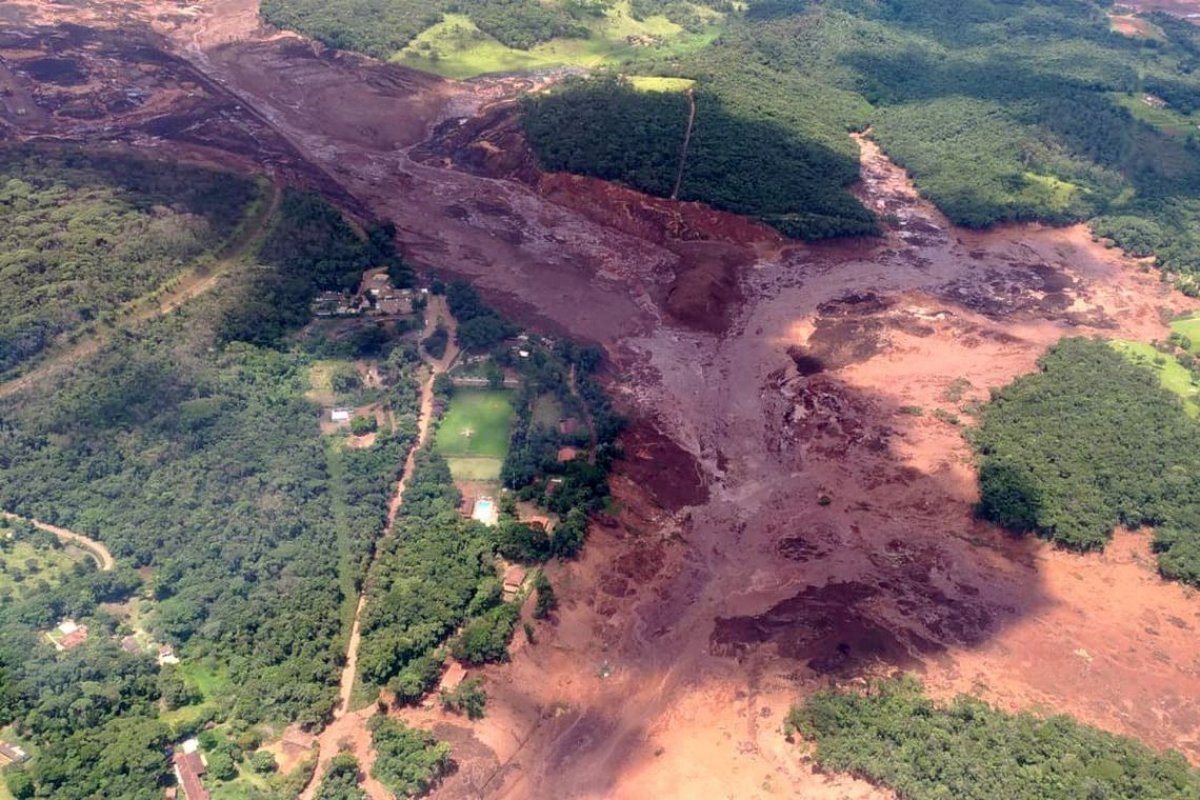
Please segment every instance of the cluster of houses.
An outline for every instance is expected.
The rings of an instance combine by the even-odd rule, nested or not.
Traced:
[[[313,303],[312,312],[317,318],[350,317],[368,315],[388,317],[412,314],[413,309],[414,293],[411,289],[398,289],[393,287],[386,268],[376,268],[365,272],[359,292],[351,296],[338,292],[328,291],[318,294]]]
[[[59,652],[70,650],[87,641],[89,633],[88,626],[69,618],[63,620],[52,630],[44,635]],[[157,662],[160,666],[180,664],[180,660],[174,653],[171,645],[150,643],[145,646],[135,635],[126,635],[120,641],[121,648],[131,654],[155,653]]]

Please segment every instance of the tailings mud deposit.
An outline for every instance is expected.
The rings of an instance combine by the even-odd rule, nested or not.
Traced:
[[[1093,243],[1085,227],[1010,226],[983,233],[956,229],[922,199],[868,137],[861,139],[863,202],[895,222],[880,239],[808,245],[786,242],[761,226],[698,206],[653,199],[597,182],[537,173],[504,104],[554,76],[450,82],[318,48],[294,36],[259,30],[250,0],[220,0],[183,11],[173,3],[125,3],[124,36],[138,30],[198,77],[195,84],[230,109],[241,157],[345,197],[352,212],[395,219],[406,255],[426,267],[474,281],[491,301],[528,323],[602,343],[612,357],[608,386],[634,422],[625,445],[631,456],[613,478],[613,514],[597,522],[582,560],[549,568],[562,605],[532,644],[516,642],[511,663],[487,668],[488,718],[474,725],[423,710],[413,720],[452,728],[461,765],[435,796],[648,798],[707,796],[837,798],[889,797],[859,781],[816,774],[779,730],[789,703],[829,683],[912,669],[943,697],[967,690],[1006,707],[1060,712],[1200,759],[1200,599],[1156,577],[1146,534],[1120,533],[1104,555],[1076,556],[1010,537],[972,519],[977,477],[959,426],[970,423],[971,404],[1034,367],[1039,354],[1064,335],[1164,339],[1163,313],[1195,307],[1139,264]],[[59,79],[103,75],[85,45],[37,46],[21,58],[69,60],[77,66],[42,83],[5,51],[2,79],[36,102],[9,136],[68,130],[83,141],[107,136],[174,153],[202,145],[156,134],[134,139],[135,112],[102,111],[98,120],[71,123],[36,98],[81,90]],[[110,33],[117,24],[92,5],[15,4],[7,17],[23,37],[69,21]],[[220,137],[207,138],[204,153],[223,153]]]

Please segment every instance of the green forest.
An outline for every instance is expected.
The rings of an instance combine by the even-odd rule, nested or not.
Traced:
[[[253,181],[207,169],[169,164],[121,154],[83,153],[76,148],[0,147],[0,283],[0,377],[31,360],[64,334],[113,320],[121,306],[160,287],[203,256],[211,255],[232,237],[261,191]]]
[[[742,113],[742,109],[728,107],[721,93],[704,90],[695,91],[696,117],[686,156],[682,152],[689,119],[689,99],[680,93],[640,91],[621,81],[606,79],[569,81],[559,91],[527,97],[522,110],[525,131],[544,168],[554,171],[569,171],[619,182],[654,195],[671,196],[679,180],[678,199],[702,201],[720,209],[754,217],[795,238],[818,239],[832,236],[876,233],[874,218],[845,188],[858,180],[858,162],[848,153],[838,152],[784,128],[769,114]]]
[[[823,770],[849,773],[893,790],[903,800],[1077,800],[1097,798],[1112,800],[1183,800],[1200,795],[1200,776],[1179,753],[1156,754],[1138,741],[1083,725],[1065,716],[1042,718],[1027,713],[1010,715],[965,695],[946,705],[929,700],[915,679],[903,678],[873,684],[864,691],[823,690],[790,711],[786,728],[814,742],[816,764]]]
[[[261,245],[256,264],[230,280],[222,292],[201,297],[169,315],[123,332],[60,376],[53,394],[31,389],[5,401],[0,419],[0,508],[74,529],[105,542],[121,566],[113,573],[98,573],[83,561],[58,586],[0,606],[0,720],[38,752],[27,769],[8,773],[24,796],[55,798],[159,797],[168,780],[164,746],[211,720],[316,726],[328,719],[336,699],[348,601],[351,608],[374,541],[383,526],[392,485],[415,436],[415,394],[407,357],[384,358],[385,394],[399,424],[366,449],[335,448],[319,433],[319,408],[308,396],[313,356],[282,334],[296,327],[315,289],[347,286],[362,265],[394,258],[380,236],[359,239],[338,212],[311,195],[289,194]],[[126,624],[99,606],[139,598],[153,610],[144,621],[154,639],[173,645],[184,666],[161,673],[150,656],[127,653],[116,644]],[[58,655],[43,634],[66,616],[89,624],[88,642]],[[261,309],[262,293],[282,286],[283,309]],[[194,714],[161,713],[203,699]],[[245,328],[241,322],[258,316],[262,325]],[[223,747],[214,752],[219,763],[229,754]]]
[[[1034,532],[1071,549],[1102,549],[1116,526],[1155,525],[1154,546],[1162,575],[1200,586],[1200,425],[1187,414],[1181,398],[1163,386],[1154,370],[1134,364],[1103,340],[1066,339],[1048,352],[1039,362],[1039,372],[1021,377],[994,395],[970,437],[979,454],[981,499],[977,510],[982,517],[1021,532]]]

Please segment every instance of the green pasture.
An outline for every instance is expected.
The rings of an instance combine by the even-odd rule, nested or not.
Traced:
[[[1200,416],[1200,387],[1193,380],[1190,372],[1170,356],[1159,352],[1152,345],[1140,342],[1120,341],[1112,341],[1111,345],[1134,363],[1154,370],[1158,375],[1162,386],[1182,398],[1188,414],[1194,418]]]
[[[622,0],[589,24],[591,35],[585,39],[555,39],[524,50],[509,47],[479,30],[466,15],[446,13],[441,22],[425,30],[394,56],[393,60],[414,68],[458,79],[463,79],[485,74],[571,66],[590,69],[624,62],[640,56],[674,57],[695,51],[710,44],[719,34],[719,16],[712,16],[712,24],[701,33],[691,33],[661,16],[637,20],[631,17],[628,0]]]
[[[21,598],[33,593],[42,581],[53,587],[70,571],[79,560],[87,557],[78,549],[73,547],[58,549],[47,548],[39,549],[25,541],[6,541],[0,542],[0,597]],[[0,526],[0,537],[5,536],[8,530]]]
[[[1188,338],[1191,343],[1190,351],[1194,354],[1200,354],[1200,314],[1197,314],[1177,319],[1171,322],[1170,327],[1173,333],[1177,333]]]

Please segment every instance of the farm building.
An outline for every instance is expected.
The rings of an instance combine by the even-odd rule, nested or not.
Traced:
[[[206,772],[206,765],[198,749],[198,743],[194,738],[184,742],[181,749],[177,749],[172,759],[176,778],[187,800],[209,800],[210,796],[201,781],[201,776]]]
[[[502,582],[502,586],[506,599],[510,599],[519,593],[525,582],[527,576],[527,572],[525,568],[518,565],[512,565],[505,570]]]
[[[29,758],[28,754],[20,747],[0,740],[0,759],[4,759],[11,763],[22,763]]]
[[[65,619],[49,636],[50,640],[58,651],[65,651],[77,646],[87,640],[89,628],[85,625],[79,625],[70,619]]]

